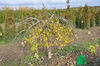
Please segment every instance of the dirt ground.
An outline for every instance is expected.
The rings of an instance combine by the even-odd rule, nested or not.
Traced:
[[[10,45],[4,45],[3,46],[2,45],[0,46],[0,66],[2,66],[2,64],[6,63],[6,62],[14,59],[16,59],[16,60],[21,61],[21,58],[23,58],[25,56],[21,48],[21,46],[20,43],[14,43],[14,44],[10,44]],[[100,38],[100,27],[96,27],[96,28],[91,28],[87,30],[81,30],[81,31],[76,32],[78,36],[78,39],[76,40],[77,42],[88,41],[88,40],[95,40],[97,39]],[[87,33],[89,32],[90,34]],[[90,32],[89,31],[90,31]]]
[[[94,27],[96,28],[91,28],[87,30],[83,30],[78,32],[76,32],[79,38],[78,37],[77,42],[87,41],[91,40],[95,40],[99,38],[100,38],[100,27]],[[90,35],[89,33],[90,31]]]

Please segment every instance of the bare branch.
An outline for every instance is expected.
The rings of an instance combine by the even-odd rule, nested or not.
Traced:
[[[21,31],[16,35],[14,40],[16,40],[16,39],[21,33],[25,31],[26,30],[23,30]]]
[[[32,22],[25,23],[26,21],[30,19],[33,20],[40,21],[36,18],[30,17],[26,19],[21,22],[19,22],[15,24],[10,27],[11,28],[14,26],[19,26],[23,24],[23,25],[30,24]]]

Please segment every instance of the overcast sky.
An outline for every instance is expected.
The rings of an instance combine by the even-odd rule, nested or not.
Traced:
[[[15,7],[23,6],[30,7],[40,8],[38,9],[42,8],[42,3],[44,3],[47,8],[54,8],[52,7],[61,8],[66,8],[66,4],[67,6],[66,1],[67,0],[0,0],[0,8],[4,6]],[[70,3],[71,7],[85,6],[83,5],[88,4],[90,6],[100,6],[100,0],[70,0]]]

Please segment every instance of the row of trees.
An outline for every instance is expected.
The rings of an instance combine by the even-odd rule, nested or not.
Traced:
[[[48,12],[51,12],[58,15],[58,14],[66,18],[67,19],[69,19],[72,23],[73,21],[73,23],[76,27],[83,28],[87,28],[91,27],[98,26],[100,25],[99,20],[100,22],[100,15],[99,17],[100,13],[100,9],[98,6],[97,8],[93,7],[90,8],[88,5],[83,6],[85,7],[74,8],[70,8],[70,4],[69,6],[68,4],[67,9],[59,9],[58,11],[55,7],[53,10],[49,10],[47,9]],[[24,8],[21,7],[20,9],[15,11],[10,9],[11,8],[9,8],[2,10],[4,11],[0,10],[0,23],[4,23],[4,22],[9,16],[14,18],[12,19],[16,21],[14,22],[20,22],[28,17],[34,17],[39,16],[39,14],[43,13],[43,10],[38,10],[25,8],[23,7]],[[86,25],[87,23],[87,27]]]
[[[45,9],[40,10],[30,9],[22,7],[18,10],[13,10],[9,8],[6,8],[2,10],[0,10],[0,24],[3,24],[4,25],[4,29],[3,31],[1,30],[0,32],[5,32],[5,35],[8,35],[14,32],[14,33],[18,33],[16,32],[18,31],[25,28],[26,27],[19,27],[17,30],[15,25],[14,27],[13,25],[13,28],[10,32],[9,29],[11,28],[9,28],[10,26],[15,24],[18,23],[22,22],[23,20],[29,17],[35,17],[39,19],[41,19],[40,15],[41,17],[42,16],[44,20],[45,19],[49,17],[48,16],[42,15],[41,15],[43,12],[47,12],[51,13],[64,17],[64,18],[69,20],[74,26],[74,27],[79,28],[85,29],[88,28],[98,26],[100,26],[100,8],[98,7],[94,8],[96,7],[90,7],[87,5],[83,6],[85,7],[74,8],[70,8],[70,4],[69,6],[68,4],[67,9],[58,9],[54,8],[53,10]],[[0,28],[2,28],[1,26]],[[9,37],[11,37],[10,35]]]
[[[99,17],[100,13],[100,9],[94,8],[96,7],[91,7],[91,8],[87,5],[86,4],[83,8],[81,7],[80,7],[76,9],[72,8],[74,9],[70,9],[70,6],[68,6],[66,11],[65,14],[64,18],[65,16],[65,18],[70,20],[70,22],[72,22],[74,26],[75,27],[84,29],[87,28],[98,26],[100,26],[100,15]]]

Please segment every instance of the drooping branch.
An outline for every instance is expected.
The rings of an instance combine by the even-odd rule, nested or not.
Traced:
[[[31,19],[32,20],[36,20],[37,22],[40,21],[36,18],[30,17],[26,19],[21,22],[19,22],[15,24],[10,27],[11,29],[13,26],[17,26],[24,25],[32,23],[30,22],[25,23],[27,20]]]
[[[25,31],[26,33],[24,34],[27,34],[31,28],[38,24],[38,23],[42,22],[42,20],[38,20],[37,18],[30,17],[26,19],[21,23],[18,24],[26,24],[28,23],[24,23],[24,21],[30,19],[37,20],[37,22],[36,23],[32,23],[32,25],[28,27],[28,28],[21,31],[15,36],[14,40],[17,40],[15,39]],[[51,20],[54,15],[53,13],[52,15],[47,21],[48,23],[50,19]],[[24,37],[25,37],[25,36],[24,35]]]

